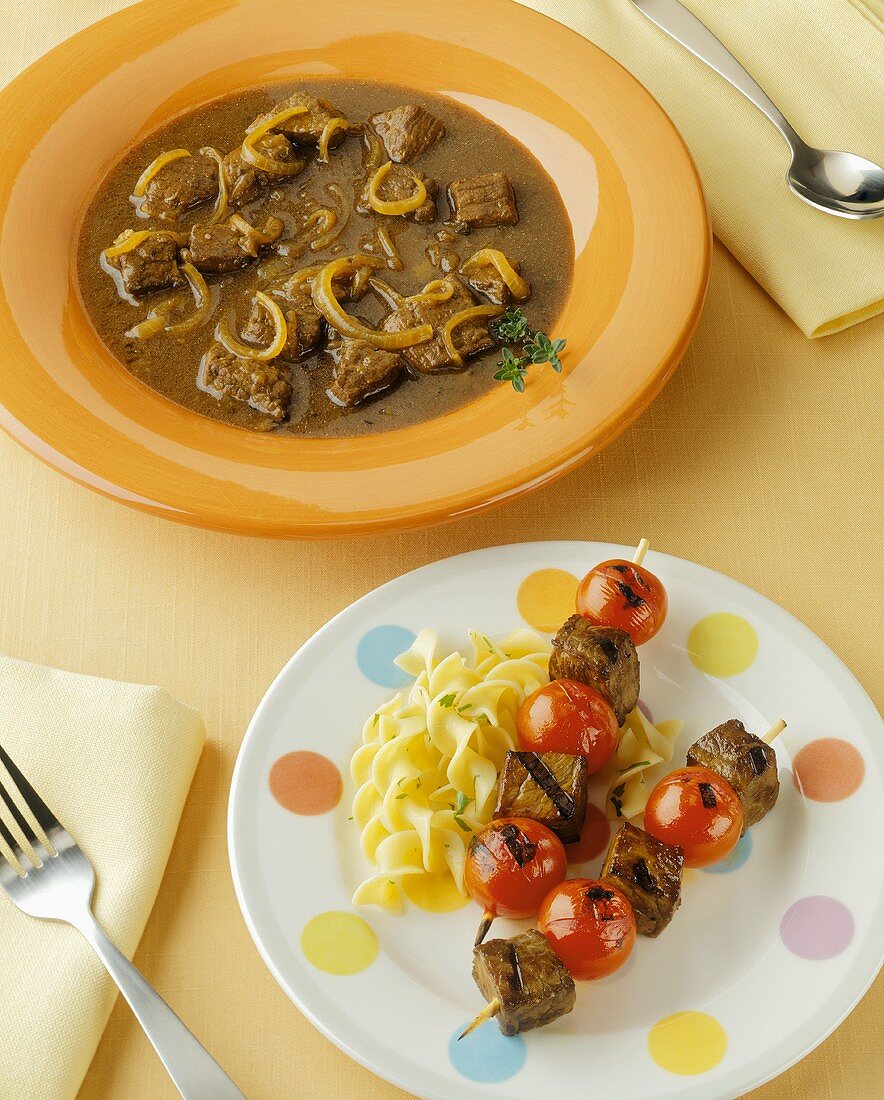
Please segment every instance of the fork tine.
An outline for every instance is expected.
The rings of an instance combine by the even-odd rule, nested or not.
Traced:
[[[27,872],[28,868],[32,866],[32,862],[24,852],[19,843],[14,836],[9,830],[0,817],[0,837],[6,844],[23,871]],[[0,858],[6,858],[0,851]]]
[[[0,759],[17,787],[24,801],[45,833],[55,828],[62,828],[62,826],[17,767],[0,744]]]
[[[20,811],[13,798],[6,788],[0,776],[0,798],[5,805],[27,841],[36,852],[37,847],[43,848],[43,842],[36,834],[31,825]]]

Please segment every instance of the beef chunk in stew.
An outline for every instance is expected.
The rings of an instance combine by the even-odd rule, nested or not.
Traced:
[[[634,643],[626,632],[614,627],[595,626],[581,615],[575,614],[564,623],[553,640],[549,669],[551,679],[572,679],[584,683],[600,692],[610,703],[621,726],[638,701],[640,682],[638,655]]]
[[[435,198],[438,192],[438,185],[436,181],[419,172],[398,164],[393,164],[378,187],[377,196],[384,201],[393,202],[409,198],[415,194],[415,176],[422,180],[427,192],[427,197],[421,206],[404,217],[419,223],[433,222],[437,214]],[[371,213],[372,209],[368,197],[367,183],[356,207],[359,213]]]
[[[473,978],[486,1001],[498,1000],[500,1004],[497,1020],[501,1033],[510,1036],[547,1024],[573,1010],[576,999],[575,984],[569,972],[544,935],[534,928],[506,940],[497,939],[486,942],[474,949]]]
[[[258,169],[243,158],[240,145],[224,157],[223,166],[230,204],[234,206],[241,206],[255,200],[266,190],[278,183],[289,181],[295,173],[277,174]],[[288,138],[281,134],[270,133],[257,142],[256,149],[263,155],[286,166],[297,166],[300,172],[307,162],[297,154]]]
[[[287,136],[298,145],[316,145],[328,123],[336,118],[344,117],[344,113],[324,99],[318,98],[306,92],[299,91],[278,103],[268,112],[255,119],[247,129],[251,130],[279,113],[295,107],[306,107],[305,112],[281,121],[274,129]],[[346,138],[346,130],[338,129],[330,136],[329,147],[333,148]]]
[[[389,158],[394,162],[401,163],[412,161],[445,135],[445,128],[442,122],[419,105],[405,105],[375,115],[369,120],[383,142]]]
[[[178,241],[174,235],[160,231],[153,231],[148,233],[132,247],[116,255],[105,258],[105,263],[117,271],[124,290],[129,296],[136,296],[163,289],[179,286],[184,282],[178,267]],[[113,243],[118,246],[131,237],[139,235],[141,231],[128,230]]]
[[[683,852],[680,847],[666,843],[627,822],[623,824],[611,843],[601,870],[601,877],[610,881],[626,896],[633,908],[638,933],[655,938],[664,930],[679,906],[683,863]]]
[[[233,355],[218,343],[212,343],[201,362],[198,383],[202,389],[218,399],[224,397],[246,403],[268,418],[266,429],[286,418],[292,389],[286,370],[272,363],[266,364]]]
[[[448,193],[454,219],[457,224],[468,227],[483,227],[499,225],[515,225],[519,219],[514,192],[507,175],[502,172],[493,172],[478,176],[453,180],[449,187]]]
[[[431,340],[405,349],[402,354],[410,366],[421,373],[431,373],[435,371],[458,369],[445,346],[442,335],[445,324],[450,318],[475,304],[472,294],[455,278],[449,275],[453,292],[449,298],[441,301],[421,300],[420,294],[407,300],[385,318],[381,328],[388,332],[397,332],[423,324],[432,325],[435,334]],[[490,333],[487,318],[470,318],[455,328],[452,335],[453,344],[458,353],[466,359],[492,347],[495,342]]]
[[[258,230],[239,216],[222,223],[195,223],[191,229],[188,246],[181,255],[203,273],[221,273],[236,270],[245,266],[253,260],[260,250],[282,234],[283,222],[275,217],[268,218],[262,229]]]
[[[139,208],[142,213],[151,218],[168,221],[177,221],[189,210],[217,198],[219,187],[217,163],[213,158],[201,155],[176,158],[163,167],[149,182]]]
[[[468,259],[462,266],[462,274],[473,291],[483,296],[492,303],[498,305],[508,305],[512,300],[512,294],[507,284],[495,266],[491,263],[471,264]],[[511,259],[509,261],[516,273],[520,273],[521,265],[517,260]]]
[[[313,303],[309,286],[303,284],[292,293],[286,293],[284,288],[271,291],[271,295],[281,307],[287,326],[287,337],[285,349],[281,354],[282,358],[293,360],[308,353],[319,345],[325,332],[325,321]],[[255,302],[243,331],[244,338],[262,346],[267,346],[273,337],[273,324],[266,310],[259,302]]]
[[[501,776],[499,795],[494,817],[526,817],[542,823],[558,835],[564,843],[575,842],[579,839],[585,816],[587,799],[587,765],[585,757],[555,752],[540,753],[507,751]]]
[[[334,378],[328,392],[332,399],[343,406],[353,406],[370,396],[390,386],[400,377],[403,367],[401,356],[397,353],[376,348],[365,340],[344,338],[339,347],[332,352],[335,361]]]
[[[740,799],[744,816],[744,831],[762,819],[775,805],[780,791],[775,750],[756,736],[748,732],[739,720],[733,719],[718,726],[698,739],[687,752],[687,763],[691,766],[704,766],[722,776],[734,789]]]

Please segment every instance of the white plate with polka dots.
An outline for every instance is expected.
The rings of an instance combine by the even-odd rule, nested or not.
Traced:
[[[510,545],[462,555],[416,570],[370,593],[328,623],[286,665],[260,705],[247,732],[233,780],[228,822],[233,879],[248,927],[268,966],[299,1009],[347,1054],[390,1081],[424,1098],[529,1100],[554,1093],[640,1100],[734,1098],[796,1062],[836,1027],[868,987],[884,959],[884,740],[878,713],[853,677],[826,646],[794,618],[755,592],[705,568],[652,551],[645,562],[669,590],[669,616],[661,633],[640,649],[642,701],[656,719],[684,718],[674,767],[696,737],[731,716],[758,732],[784,716],[789,727],[776,743],[781,782],[779,803],[720,866],[686,873],[681,909],[659,940],[640,939],[625,967],[605,980],[579,984],[576,1010],[547,1028],[506,1039],[490,1021],[459,1043],[454,1039],[483,1003],[469,975],[477,911],[472,903],[440,914],[411,903],[402,917],[351,906],[352,891],[365,873],[350,812],[349,762],[365,718],[405,680],[392,661],[423,627],[432,626],[452,648],[465,646],[470,627],[497,636],[525,623],[550,631],[572,611],[577,578],[599,561],[629,553],[619,545],[567,542]],[[591,812],[576,874],[595,874],[610,828],[598,808]],[[509,936],[521,925],[499,920],[495,933]]]

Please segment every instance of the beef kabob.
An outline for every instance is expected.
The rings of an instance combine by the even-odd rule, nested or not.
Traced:
[[[688,749],[687,766],[662,779],[649,796],[642,829],[625,821],[609,846],[599,879],[560,879],[532,912],[538,911],[538,928],[504,940],[481,942],[494,915],[508,915],[501,906],[470,887],[485,910],[474,950],[473,977],[488,1003],[464,1031],[461,1038],[492,1016],[507,1036],[543,1025],[572,1010],[576,999],[575,980],[595,979],[614,972],[629,958],[637,933],[655,938],[667,926],[680,903],[683,866],[704,866],[729,854],[747,828],[761,819],[776,803],[779,785],[772,741],[786,725],[780,721],[760,739],[733,718],[703,736]],[[601,563],[588,573],[578,588],[578,613],[567,620],[554,639],[550,667],[551,682],[524,702],[517,723],[520,742],[542,752],[508,752],[495,817],[517,812],[546,826],[566,843],[578,839],[584,820],[587,776],[606,764],[616,747],[619,727],[638,702],[640,678],[636,647],[657,634],[668,612],[663,583],[641,565],[649,544],[643,539],[632,562],[618,559]],[[483,845],[480,832],[469,847],[466,878],[471,885],[470,865]],[[605,706],[616,722],[612,739]],[[497,819],[486,830],[505,824]]]

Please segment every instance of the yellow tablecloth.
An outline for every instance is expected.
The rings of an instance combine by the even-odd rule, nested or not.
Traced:
[[[300,1017],[263,966],[240,917],[229,875],[226,848],[226,800],[234,759],[249,717],[269,682],[292,652],[331,615],[374,586],[427,561],[483,546],[530,539],[585,538],[630,542],[647,533],[659,548],[726,572],[773,598],[816,630],[883,703],[879,535],[883,484],[875,467],[882,444],[884,318],[817,342],[809,342],[720,246],[716,246],[709,300],[693,346],[668,388],[641,419],[602,455],[550,488],[476,519],[424,532],[321,544],[270,542],[217,535],[176,526],[112,504],[65,480],[0,436],[0,653],[126,680],[157,683],[204,714],[209,737],[185,812],[163,885],[135,961],[237,1079],[251,1100],[352,1098],[391,1100],[405,1095],[350,1061]],[[880,1053],[884,1046],[884,978],[829,1040],[792,1070],[752,1094],[752,1100],[853,1100],[880,1095]],[[176,1094],[127,1008],[118,1005],[84,1085],[80,1100],[173,1100]],[[47,0],[38,8],[1,0],[0,72],[8,76],[57,41],[118,5],[121,0]]]

